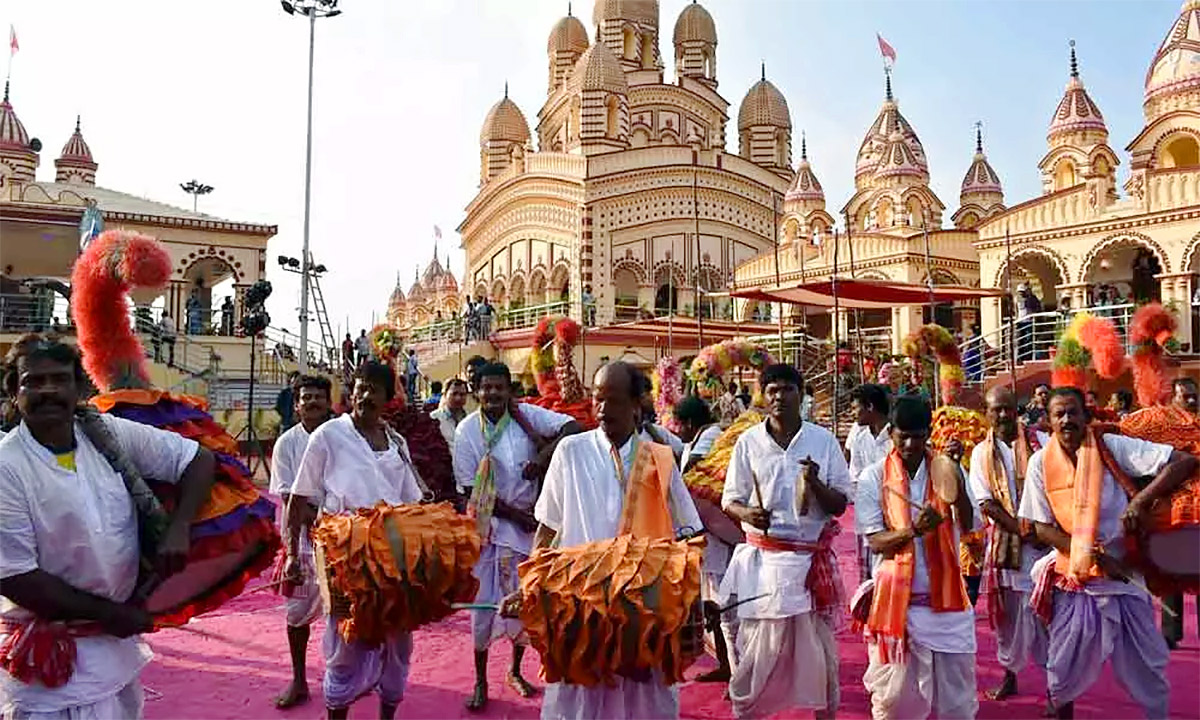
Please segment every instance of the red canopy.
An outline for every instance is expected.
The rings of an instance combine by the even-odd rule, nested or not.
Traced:
[[[847,309],[887,309],[899,306],[929,304],[931,292],[927,285],[884,280],[837,278],[836,285],[838,304]],[[728,296],[762,302],[773,302],[831,308],[834,304],[834,282],[826,280],[776,288],[750,288],[730,291]],[[1005,291],[1001,289],[935,284],[932,291],[934,304],[961,302],[1005,295]]]

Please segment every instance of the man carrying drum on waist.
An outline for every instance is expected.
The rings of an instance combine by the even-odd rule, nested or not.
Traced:
[[[1197,458],[1164,445],[1110,433],[1101,435],[1088,426],[1090,420],[1082,391],[1071,386],[1052,389],[1047,407],[1053,434],[1049,442],[1030,459],[1018,516],[1034,522],[1038,539],[1059,552],[1038,562],[1034,570],[1035,586],[1031,602],[1049,624],[1048,688],[1059,718],[1072,718],[1074,701],[1098,679],[1103,664],[1111,655],[1116,679],[1151,718],[1167,718],[1169,687],[1165,675],[1169,651],[1154,622],[1153,604],[1140,577],[1123,562],[1125,535],[1144,531],[1150,509],[1156,499],[1168,497],[1195,470]],[[1154,476],[1149,485],[1133,494],[1126,489],[1129,478]]]
[[[355,374],[352,412],[322,424],[310,437],[291,494],[287,512],[289,544],[285,576],[302,583],[304,570],[297,539],[302,528],[311,525],[313,514],[351,512],[383,502],[392,505],[418,502],[430,495],[417,474],[404,439],[381,420],[380,412],[396,393],[395,376],[387,365],[368,359]],[[349,707],[358,697],[373,691],[380,695],[380,716],[386,720],[393,718],[406,688],[413,642],[410,632],[397,633],[379,647],[359,641],[346,642],[338,632],[337,617],[344,615],[345,608],[329,608],[322,648],[326,665],[323,689],[330,720],[348,717]]]
[[[103,453],[124,458],[144,477],[179,485],[180,499],[157,551],[156,575],[163,579],[183,569],[190,543],[190,524],[209,494],[215,466],[213,455],[180,435],[107,414],[82,422],[76,411],[87,382],[75,348],[42,335],[26,335],[13,346],[4,368],[4,390],[15,397],[23,422],[0,442],[0,611],[0,649],[14,632],[28,633],[23,641],[42,646],[73,642],[77,659],[58,663],[50,652],[49,664],[34,668],[6,663],[0,675],[0,716],[16,718],[142,718],[143,698],[138,676],[153,654],[137,635],[152,630],[152,616],[130,602],[139,577],[139,525],[135,504],[123,478]],[[66,623],[99,625],[99,631],[77,636]],[[100,433],[86,423],[100,422]]]

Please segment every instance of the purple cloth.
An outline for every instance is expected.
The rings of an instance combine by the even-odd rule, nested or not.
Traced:
[[[239,529],[253,518],[257,517],[274,520],[275,514],[275,505],[265,497],[261,497],[252,504],[247,506],[239,506],[229,513],[197,523],[193,524],[190,535],[193,540],[206,537],[229,534]]]
[[[1056,704],[1071,702],[1081,696],[1098,679],[1104,662],[1111,657],[1115,679],[1143,709],[1148,719],[1168,718],[1169,686],[1165,675],[1169,652],[1164,639],[1156,626],[1153,607],[1147,595],[1090,595],[1086,593],[1055,590],[1054,595],[1053,619],[1049,629],[1048,677],[1050,694]]]
[[[1003,621],[996,632],[998,662],[1005,669],[1014,673],[1019,673],[1031,662],[1041,669],[1047,666],[1048,638],[1047,629],[1038,617],[1029,603],[1029,593],[1004,587],[1000,589],[1005,610]]]
[[[361,642],[346,643],[338,633],[336,619],[327,616],[322,648],[326,663],[323,690],[327,708],[346,708],[360,697],[373,691],[377,692],[384,703],[397,704],[403,699],[408,677],[413,644],[411,633],[399,633],[380,646],[371,646]]]
[[[160,428],[187,421],[212,420],[211,416],[203,411],[185,404],[171,401],[161,400],[152,406],[147,405],[119,403],[111,409],[110,414],[130,420]]]

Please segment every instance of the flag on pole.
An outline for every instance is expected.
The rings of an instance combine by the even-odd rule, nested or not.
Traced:
[[[19,49],[19,44],[14,25],[10,24],[10,59]]]
[[[442,233],[440,228],[438,225],[434,225],[434,235],[436,239],[442,239]]]
[[[894,64],[896,60],[896,53],[893,47],[877,32],[877,40],[880,52],[888,65]]]

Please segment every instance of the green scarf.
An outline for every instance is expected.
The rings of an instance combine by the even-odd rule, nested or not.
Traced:
[[[485,445],[485,453],[477,468],[468,507],[468,515],[476,520],[476,529],[483,542],[488,542],[490,537],[491,521],[496,501],[495,471],[492,459],[492,453],[495,446],[512,420],[512,416],[507,411],[493,426],[481,409],[479,413],[481,430]]]

